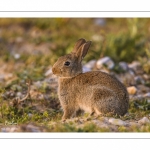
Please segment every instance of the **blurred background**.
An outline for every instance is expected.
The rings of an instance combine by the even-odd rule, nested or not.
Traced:
[[[81,38],[92,41],[92,44],[87,55],[83,61],[84,67],[84,71],[90,71],[85,69],[94,70],[93,62],[98,61],[96,69],[100,69],[99,64],[107,65],[107,71],[113,74],[117,77],[128,87],[132,86],[130,91],[131,96],[136,95],[149,93],[150,98],[149,86],[150,87],[150,28],[150,18],[0,18],[0,95],[1,93],[0,102],[0,125],[15,123],[19,124],[33,122],[37,122],[41,124],[46,123],[51,120],[61,120],[62,113],[58,99],[57,92],[57,79],[52,74],[51,67],[59,57],[71,52],[76,41]],[[18,106],[14,105],[14,99],[24,97],[28,90],[26,83],[28,79],[32,79],[32,86],[30,91],[30,95],[25,102]],[[144,109],[150,110],[150,104],[144,103],[145,107],[142,108]],[[65,126],[63,131],[74,131]],[[55,128],[49,131],[61,131],[61,126],[59,129]],[[136,109],[131,109],[130,112],[136,112]],[[90,128],[89,131],[94,130],[94,128]]]
[[[10,70],[14,72],[17,76],[22,72],[28,71],[30,77],[36,79],[42,78],[41,74],[48,66],[53,64],[57,59],[58,57],[67,53],[71,52],[75,42],[80,38],[84,38],[87,40],[91,40],[92,44],[88,55],[86,56],[84,61],[86,62],[92,59],[97,59],[101,58],[105,56],[109,56],[115,62],[124,61],[128,63],[132,62],[134,60],[142,61],[142,64],[146,63],[145,66],[145,70],[150,73],[150,69],[146,67],[148,59],[150,55],[149,49],[150,47],[150,19],[142,18],[10,18],[1,18],[0,21],[0,66],[4,68],[7,64],[6,70]],[[38,73],[34,76],[30,75],[30,69]]]

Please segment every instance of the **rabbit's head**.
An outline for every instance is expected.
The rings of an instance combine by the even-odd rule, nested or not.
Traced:
[[[86,55],[91,44],[91,41],[87,41],[87,43],[85,39],[81,38],[82,39],[79,39],[76,43],[72,52],[71,53],[64,56],[61,56],[53,66],[52,70],[53,74],[54,74],[60,77],[73,77],[81,73],[82,73],[82,60],[85,56]]]

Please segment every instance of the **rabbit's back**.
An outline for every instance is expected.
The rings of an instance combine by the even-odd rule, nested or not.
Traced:
[[[99,71],[91,71],[93,72],[82,73],[72,78],[66,78],[62,79],[61,87],[59,89],[60,93],[59,95],[62,95],[67,94],[67,99],[63,97],[64,98],[59,98],[66,103],[67,100],[72,100],[68,103],[71,105],[71,104],[75,106],[80,109],[82,109],[86,111],[91,112],[95,109],[94,111],[100,110],[103,113],[111,112],[114,111],[114,114],[124,115],[127,112],[128,108],[128,94],[126,89],[124,85],[114,77],[106,73]]]

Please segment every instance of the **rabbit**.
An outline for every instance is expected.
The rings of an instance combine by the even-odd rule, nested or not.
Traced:
[[[86,55],[91,44],[91,41],[86,41],[85,39],[81,38],[76,43],[71,53],[64,56],[61,56],[52,67],[52,71],[57,77],[58,75],[58,95],[60,102],[61,105],[64,112],[63,115],[62,120],[65,120],[75,116],[79,110],[81,110],[87,112],[92,115],[95,114],[97,116],[105,114],[109,114],[122,116],[126,114],[128,110],[129,106],[129,96],[126,88],[118,79],[113,76],[112,76],[107,73],[100,71],[92,71],[84,73],[82,73],[82,61],[83,59]]]

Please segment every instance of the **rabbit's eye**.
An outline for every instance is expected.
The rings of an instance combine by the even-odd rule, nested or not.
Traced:
[[[68,62],[67,60],[64,64],[65,66],[69,66],[70,64],[69,60]]]

